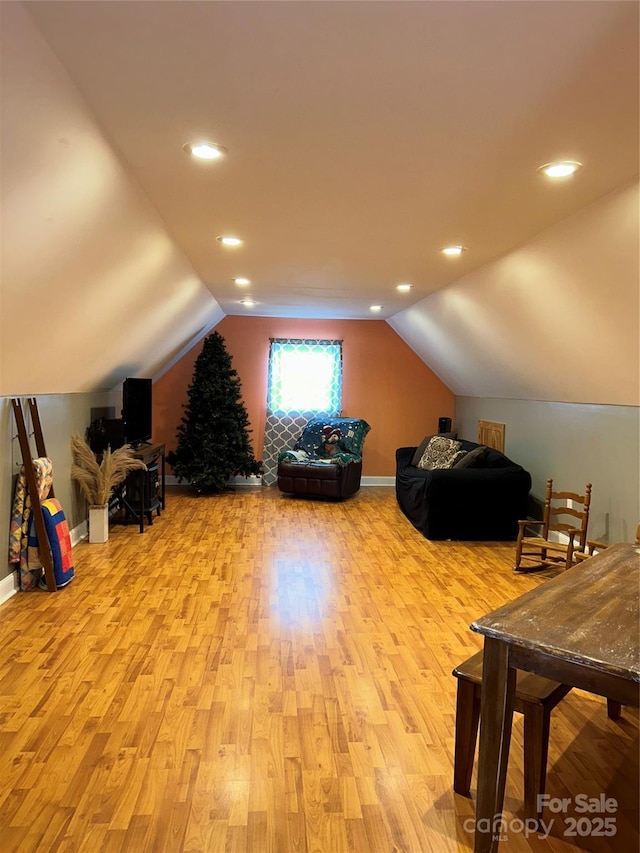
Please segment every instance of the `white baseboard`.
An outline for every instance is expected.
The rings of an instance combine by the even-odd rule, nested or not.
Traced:
[[[70,532],[72,547],[74,547],[83,539],[87,538],[88,534],[88,522],[89,521],[85,520],[72,529]]]
[[[232,478],[228,481],[228,485],[237,486],[261,486],[261,477],[253,475],[248,477],[238,476]],[[166,475],[165,480],[165,486],[188,486],[189,484],[184,480],[181,484],[175,475]]]
[[[387,486],[391,487],[395,486],[395,476],[363,476],[361,479],[361,486]]]
[[[247,477],[242,476],[238,476],[232,477],[229,481],[229,485],[236,486],[262,486],[261,476],[252,475]]]
[[[2,604],[18,592],[19,588],[17,571],[12,571],[9,575],[0,581],[0,604]]]
[[[395,476],[366,476],[361,478],[361,486],[395,486]],[[246,477],[239,476],[229,479],[229,485],[235,486],[262,486],[261,479],[259,476],[252,476]],[[172,475],[167,475],[164,483],[168,486],[174,486],[181,485],[176,477]]]

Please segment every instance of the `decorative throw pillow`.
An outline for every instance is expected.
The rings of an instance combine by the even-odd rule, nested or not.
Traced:
[[[453,465],[454,468],[461,469],[471,467],[481,467],[481,464],[487,452],[487,447],[482,445],[466,453]]]
[[[416,449],[412,458],[411,465],[417,467],[430,440],[438,436],[431,435],[427,435]],[[439,434],[439,436],[452,439],[457,439],[457,432],[447,432]]]
[[[438,435],[432,437],[428,443],[417,467],[423,470],[430,470],[450,468],[461,458],[464,453],[461,449],[461,442]]]

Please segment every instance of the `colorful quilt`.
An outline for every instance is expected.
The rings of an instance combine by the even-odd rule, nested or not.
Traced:
[[[56,586],[61,587],[69,583],[74,578],[74,571],[70,533],[66,517],[59,501],[55,499],[47,499],[42,502],[42,511],[45,528],[52,557]],[[30,525],[30,532],[28,542],[28,549],[30,553],[33,548],[38,553],[38,541],[34,522],[32,517]],[[40,587],[46,589],[46,581],[41,577],[39,583]]]
[[[30,589],[35,587],[39,576],[36,571],[42,567],[41,561],[38,567],[32,564],[39,561],[39,556],[31,554],[32,566],[29,565],[28,540],[32,512],[31,499],[28,491],[25,470],[23,464],[17,477],[10,523],[9,548],[9,564],[19,563],[20,569],[20,589]],[[53,468],[51,460],[47,456],[33,459],[34,468],[38,493],[41,500],[45,499],[49,493],[53,480]]]

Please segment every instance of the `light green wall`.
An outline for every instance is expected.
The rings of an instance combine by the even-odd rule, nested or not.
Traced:
[[[631,406],[591,405],[492,398],[456,397],[456,421],[460,437],[476,441],[478,419],[505,423],[505,454],[526,468],[532,475],[532,495],[542,498],[548,477],[561,489],[582,492],[587,482],[593,483],[589,538],[612,543],[619,541],[633,541],[640,516],[640,409]]]
[[[86,505],[69,475],[71,463],[70,437],[74,432],[83,435],[90,420],[90,408],[109,405],[108,393],[41,395],[36,397],[48,456],[52,459],[54,471],[54,484],[56,496],[64,509],[70,528],[74,528],[86,519]],[[10,398],[0,398],[0,439],[2,446],[0,457],[0,541],[3,545],[5,557],[0,562],[0,581],[11,572],[7,559],[10,516],[15,480],[22,460]],[[23,407],[28,430],[32,431],[25,397]],[[35,455],[35,446],[32,439],[32,447]]]

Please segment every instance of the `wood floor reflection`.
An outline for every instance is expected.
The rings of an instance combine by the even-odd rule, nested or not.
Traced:
[[[400,515],[392,488],[366,488],[343,504],[288,498],[271,489],[238,489],[218,497],[194,497],[180,489],[169,493],[166,512],[140,535],[135,527],[113,526],[106,545],[79,544],[74,550],[77,578],[61,592],[17,594],[0,608],[0,843],[2,851],[73,851],[291,853],[421,853],[472,849],[474,801],[454,794],[451,785],[456,683],[451,668],[482,645],[468,627],[474,618],[545,581],[546,577],[512,573],[514,544],[428,542]],[[553,797],[616,797],[615,837],[566,836],[568,813],[556,814],[549,839],[525,834],[522,823],[522,720],[516,716],[506,794],[504,851],[637,850],[638,714],[626,708],[619,723],[607,719],[604,700],[574,690],[553,712],[547,790]]]

